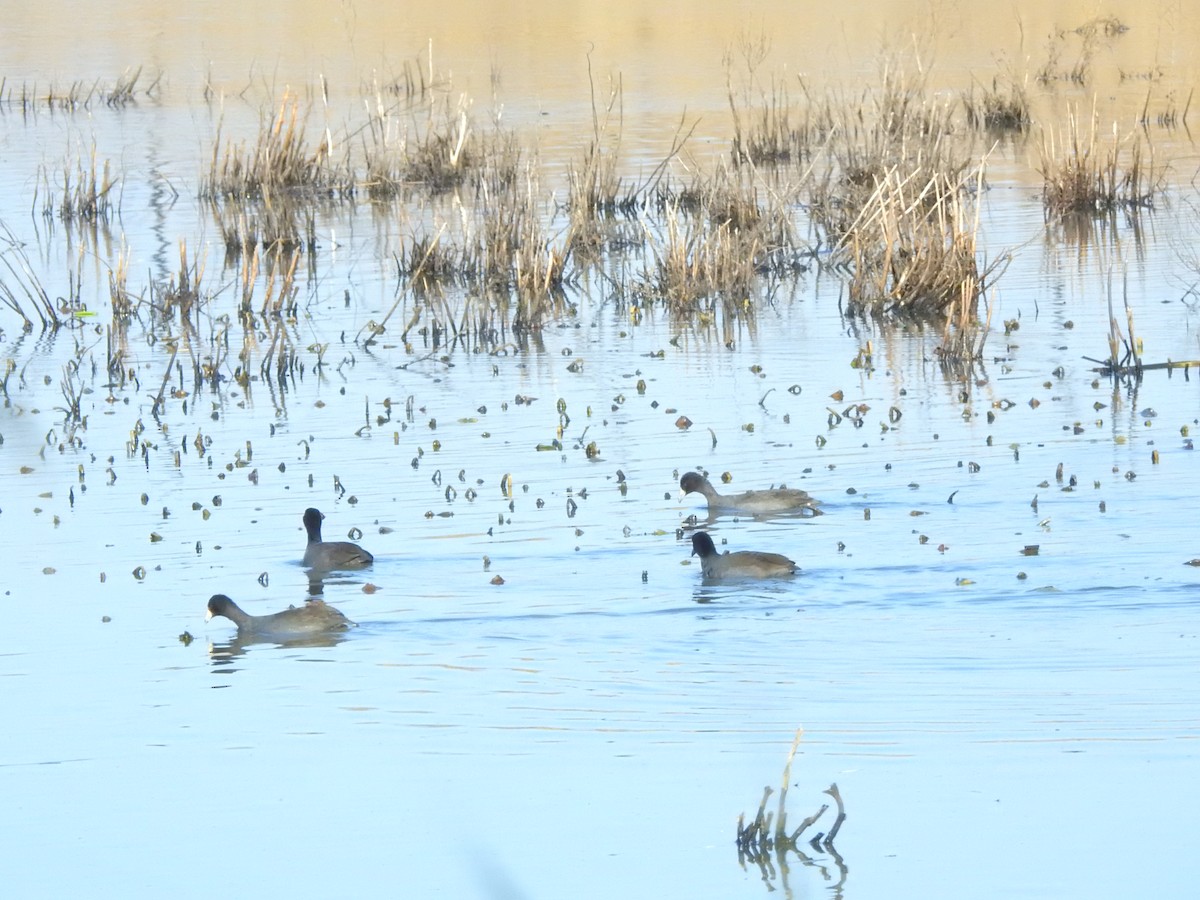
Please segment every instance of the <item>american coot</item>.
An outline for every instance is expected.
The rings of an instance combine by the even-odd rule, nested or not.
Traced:
[[[321,525],[324,515],[316,508],[309,508],[304,512],[303,520],[308,536],[308,543],[302,562],[303,566],[323,570],[363,568],[372,564],[374,556],[354,543],[343,541],[324,542],[321,538]]]
[[[237,624],[239,636],[251,635],[270,636],[302,635],[345,630],[355,625],[343,613],[319,600],[312,600],[299,607],[292,607],[277,613],[258,616],[248,614],[226,595],[216,594],[208,600],[206,621],[221,615]]]
[[[821,514],[816,508],[820,502],[803,490],[788,488],[779,488],[746,491],[738,494],[723,495],[717,492],[706,477],[696,472],[688,472],[680,479],[681,496],[693,492],[700,493],[706,498],[710,514],[723,513],[739,513],[751,515],[759,515],[775,513],[807,513],[813,515]]]
[[[692,555],[700,557],[703,576],[708,579],[737,578],[767,578],[791,576],[800,570],[795,562],[780,554],[758,551],[742,551],[718,553],[709,534],[698,530],[692,537]]]

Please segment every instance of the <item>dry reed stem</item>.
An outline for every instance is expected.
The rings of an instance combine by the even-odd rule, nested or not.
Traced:
[[[38,279],[24,249],[24,244],[18,240],[4,223],[0,221],[0,267],[9,273],[10,279],[0,277],[0,301],[21,318],[23,331],[31,331],[34,322],[26,307],[40,322],[42,330],[50,329],[55,330],[63,324],[54,303]]]

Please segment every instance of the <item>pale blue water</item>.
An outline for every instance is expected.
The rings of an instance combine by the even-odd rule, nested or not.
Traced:
[[[147,311],[129,332],[135,385],[106,388],[107,271],[125,235],[135,293],[178,269],[178,241],[219,243],[193,188],[214,123],[206,109],[175,102],[87,115],[2,118],[6,198],[0,217],[21,240],[39,280],[58,293],[77,269],[94,319],[54,335],[29,333],[0,308],[0,357],[15,361],[0,419],[0,555],[3,559],[0,788],[9,816],[0,865],[11,896],[235,896],[698,897],[821,896],[837,883],[840,896],[1185,896],[1200,874],[1191,845],[1200,716],[1200,622],[1191,503],[1199,487],[1195,374],[1150,372],[1135,390],[1099,379],[1081,357],[1106,355],[1108,259],[1042,240],[1040,198],[1021,182],[997,180],[984,207],[987,245],[1013,248],[1014,262],[999,284],[985,358],[967,384],[944,376],[932,357],[939,335],[844,323],[836,277],[811,272],[723,343],[719,330],[680,327],[652,309],[636,324],[599,289],[573,293],[578,315],[546,329],[532,349],[499,355],[401,345],[397,330],[367,349],[354,336],[393,307],[397,286],[391,253],[404,226],[363,206],[321,213],[323,240],[286,332],[305,368],[283,383],[231,381],[238,353],[248,345],[254,373],[271,336],[231,321],[225,384],[152,406],[171,354]],[[706,587],[677,532],[703,505],[677,496],[679,474],[695,467],[732,475],[731,491],[785,482],[822,498],[826,515],[804,520],[716,520],[707,527],[730,548],[785,552],[805,570],[794,582]],[[207,596],[223,591],[257,614],[307,599],[300,515],[308,505],[324,510],[327,539],[353,537],[377,555],[373,569],[326,579],[322,596],[360,624],[338,640],[289,646],[238,643],[228,621],[202,621]],[[1185,261],[1190,185],[1180,182],[1143,252],[1122,257],[1148,361],[1200,358]],[[816,810],[836,781],[849,814],[835,845],[846,870],[817,850],[770,878],[737,863],[734,822],[777,785],[796,729],[805,729],[787,804],[793,824]],[[38,165],[93,130],[125,168],[124,196],[110,239],[90,239],[28,213]],[[211,246],[197,356],[219,317],[235,310],[235,280]],[[86,427],[64,426],[63,365],[79,356]],[[854,402],[868,406],[861,427],[830,419]],[[870,338],[875,370],[849,365]]]

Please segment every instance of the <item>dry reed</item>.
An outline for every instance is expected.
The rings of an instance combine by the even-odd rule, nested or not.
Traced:
[[[0,221],[0,268],[8,273],[7,279],[0,272],[0,303],[7,307],[22,320],[22,329],[27,332],[32,330],[34,315],[38,320],[43,331],[50,329],[55,330],[63,324],[53,301],[36,276],[34,268],[26,254],[23,242],[17,239],[4,223]]]
[[[139,90],[138,85],[141,80],[143,70],[140,66],[135,69],[125,71],[110,85],[103,84],[99,78],[91,82],[76,81],[64,87],[52,84],[43,89],[34,84],[9,85],[7,78],[0,78],[0,104],[31,114],[41,111],[58,112],[87,111],[98,105],[119,108],[135,103],[139,95],[148,98],[154,96],[162,79],[162,74],[157,75],[148,85]]]
[[[93,145],[87,166],[81,161],[76,163],[74,175],[69,165],[64,165],[61,175],[61,197],[56,196],[48,171],[43,169],[41,179],[44,192],[41,214],[48,217],[56,214],[64,222],[80,221],[89,223],[108,222],[113,212],[112,195],[117,183],[112,176],[109,161],[104,161],[102,171],[98,175],[96,149]],[[35,191],[34,203],[36,208],[39,193]]]
[[[848,312],[940,321],[948,328],[943,353],[952,358],[977,356],[982,340],[976,324],[978,301],[1001,270],[1001,262],[982,262],[977,247],[978,222],[971,199],[982,190],[982,167],[972,170],[964,141],[955,140],[955,104],[933,98],[921,78],[909,78],[898,67],[888,66],[879,90],[867,92],[857,103],[842,105],[839,121],[827,144],[826,168],[811,190],[814,224],[832,247],[830,265],[848,274]]]
[[[340,162],[333,160],[336,152],[331,132],[327,130],[315,147],[309,144],[306,137],[307,116],[301,116],[299,100],[289,93],[280,103],[278,112],[262,120],[256,141],[251,146],[227,144],[222,153],[220,129],[214,144],[208,176],[201,182],[201,198],[243,201],[284,201],[288,196],[313,197],[348,197],[353,195],[355,184],[346,155]]]
[[[1043,202],[1048,214],[1058,217],[1073,213],[1098,215],[1121,209],[1130,210],[1152,208],[1155,196],[1163,190],[1165,172],[1154,164],[1152,145],[1137,132],[1121,140],[1114,129],[1110,142],[1102,144],[1098,136],[1096,118],[1093,112],[1089,134],[1081,137],[1078,116],[1073,112],[1068,118],[1066,136],[1056,140],[1053,132],[1044,133],[1042,142],[1040,172],[1043,178]]]
[[[1031,124],[1030,100],[1025,85],[1014,78],[1002,79],[998,76],[993,78],[990,88],[974,85],[962,98],[968,125],[974,128],[1001,131],[1025,131]]]

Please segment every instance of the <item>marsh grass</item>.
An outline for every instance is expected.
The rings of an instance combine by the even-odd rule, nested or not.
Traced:
[[[189,254],[186,241],[182,240],[178,244],[179,258],[178,271],[169,276],[166,281],[151,285],[150,295],[151,307],[156,318],[165,323],[172,323],[186,328],[191,326],[192,317],[199,312],[204,299],[201,290],[204,274],[204,266],[201,260],[189,261]]]
[[[1110,140],[1101,142],[1094,113],[1088,135],[1081,135],[1078,117],[1074,112],[1068,117],[1066,135],[1057,138],[1052,131],[1045,132],[1041,143],[1039,172],[1043,178],[1043,203],[1048,215],[1058,217],[1073,214],[1103,215],[1121,209],[1128,211],[1153,208],[1155,197],[1163,191],[1166,171],[1155,165],[1151,144],[1137,132],[1121,139],[1114,130]]]
[[[464,286],[478,283],[482,275],[478,256],[461,244],[442,240],[446,228],[442,228],[436,235],[412,235],[405,239],[397,258],[397,268],[401,277],[407,279],[414,293],[418,295],[452,286]]]
[[[366,324],[357,338],[370,346],[388,331],[390,321],[402,308],[407,310],[400,338],[408,345],[411,335],[423,336],[430,351],[439,350],[445,342],[468,342],[477,348],[490,349],[507,335],[540,329],[548,319],[571,310],[564,291],[573,276],[569,267],[573,247],[569,223],[565,232],[552,235],[547,226],[551,218],[537,180],[537,166],[525,162],[518,178],[511,175],[512,154],[500,141],[500,158],[497,164],[486,161],[474,176],[476,188],[470,204],[457,201],[449,207],[454,214],[439,225],[435,234],[419,233],[405,240],[395,260],[401,283],[394,305],[382,319]]]
[[[971,143],[956,136],[955,103],[931,96],[922,77],[909,77],[898,66],[887,66],[879,88],[840,108],[839,123],[827,145],[824,171],[813,180],[811,213],[817,228],[831,248],[828,265],[848,276],[846,312],[941,322],[947,327],[945,353],[950,357],[975,356],[982,341],[974,324],[979,300],[1002,269],[1002,262],[983,262],[977,248],[978,218],[974,199],[983,189],[983,163],[973,166],[967,154]]]
[[[895,168],[881,178],[857,221],[844,237],[838,249],[848,251],[852,273],[848,288],[848,303],[850,312],[910,316],[920,319],[956,319],[962,322],[974,313],[976,303],[996,273],[996,264],[980,267],[976,243],[978,223],[968,207],[967,184],[936,174],[904,176]]]
[[[446,79],[438,75],[434,67],[431,41],[425,65],[416,60],[406,60],[402,63],[399,71],[392,74],[382,81],[377,77],[368,84],[363,85],[362,92],[365,96],[397,98],[407,102],[415,102],[425,100],[436,90],[447,86]]]
[[[125,71],[108,86],[98,78],[90,82],[76,81],[66,86],[50,85],[41,89],[35,84],[10,85],[7,78],[0,78],[0,104],[29,113],[42,111],[55,112],[87,111],[99,106],[122,108],[137,102],[138,97],[154,97],[163,75],[157,75],[145,86],[139,89],[138,84],[142,81],[143,67],[139,67]]]
[[[35,191],[34,200],[35,209],[40,195],[42,202],[41,215],[48,217],[55,215],[64,222],[109,223],[114,210],[112,196],[117,184],[111,173],[110,162],[105,160],[99,172],[96,149],[93,145],[87,162],[77,161],[73,173],[70,164],[64,165],[61,174],[60,195],[52,185],[49,171],[43,167],[41,174],[42,190]]]
[[[351,197],[356,186],[346,149],[338,160],[332,135],[327,129],[319,141],[312,145],[307,138],[307,114],[301,114],[299,98],[287,93],[273,116],[263,116],[256,140],[250,145],[227,143],[222,150],[221,128],[214,142],[208,176],[201,181],[200,198],[244,202],[282,200],[287,197]]]
[[[105,341],[106,349],[105,366],[107,380],[104,386],[108,391],[108,402],[115,402],[114,392],[125,388],[131,383],[136,384],[136,369],[129,364],[130,357],[129,330],[131,324],[136,321],[142,298],[133,296],[128,288],[130,254],[127,245],[122,245],[115,262],[108,270],[108,285],[111,320],[105,327]]]
[[[110,303],[114,318],[119,319],[128,319],[133,315],[136,305],[128,290],[129,250],[124,244],[117,256],[116,262],[109,270],[108,274]]]
[[[581,163],[572,162],[568,170],[568,210],[569,216],[567,250],[582,268],[600,268],[609,254],[640,248],[646,233],[636,219],[645,212],[650,199],[666,179],[670,164],[683,150],[695,129],[696,123],[688,124],[685,116],[681,116],[667,153],[640,184],[632,184],[618,174],[623,133],[623,95],[620,80],[612,84],[605,104],[599,104],[589,59],[589,78],[593,127],[591,141],[584,147]]]
[[[281,248],[287,251],[302,250],[313,256],[318,247],[316,224],[317,204],[286,197],[269,203],[229,206],[210,200],[210,209],[221,233],[224,246],[226,267],[235,267],[243,255],[247,255],[260,247],[265,250]]]
[[[44,332],[48,329],[55,330],[63,324],[55,304],[39,280],[25,250],[25,245],[15,237],[6,224],[0,221],[0,303],[18,316],[22,322],[22,329],[27,332],[32,330],[35,316]]]
[[[943,336],[939,356],[947,366],[979,359],[990,322],[979,307],[1006,260],[988,262],[978,248],[978,199],[984,188],[983,163],[973,149],[983,129],[1025,130],[1030,123],[1026,82],[1004,75],[955,97],[930,91],[925,76],[888,61],[878,83],[856,94],[815,95],[803,80],[758,77],[766,44],[743,44],[744,70],[726,59],[726,86],[734,131],[728,153],[709,172],[689,158],[673,168],[692,132],[682,117],[666,157],[641,181],[622,176],[623,97],[619,78],[600,100],[592,89],[592,128],[567,168],[565,203],[540,185],[538,161],[511,130],[475,125],[472,103],[416,64],[369,89],[366,124],[337,140],[328,128],[310,141],[309,114],[291,93],[263,110],[256,137],[241,145],[217,137],[201,192],[219,226],[234,284],[229,291],[244,333],[236,377],[247,379],[254,365],[277,381],[293,375],[304,359],[294,327],[299,314],[301,255],[316,256],[318,214],[367,194],[374,214],[418,222],[392,246],[398,282],[396,306],[359,334],[369,344],[387,332],[392,315],[403,309],[402,341],[419,335],[430,353],[458,344],[491,350],[573,315],[572,288],[602,265],[605,286],[619,303],[659,304],[682,322],[751,322],[783,278],[799,278],[812,260],[847,282],[847,313],[932,322]],[[1078,137],[1074,119],[1062,149],[1046,138],[1041,156],[1047,209],[1057,215],[1148,206],[1163,179],[1141,139],[1107,143]],[[92,151],[91,161],[63,174],[61,188],[43,173],[47,214],[70,220],[106,220],[114,211],[115,183]],[[179,268],[166,282],[151,286],[149,307],[164,329],[192,337],[219,291],[206,295],[202,272],[181,242]],[[0,298],[30,324],[58,319],[41,289],[10,278]],[[143,303],[128,292],[124,261],[109,276],[115,321],[129,317]],[[207,362],[194,363],[197,382],[210,382],[227,356],[211,339]],[[1059,41],[1082,40],[1088,65],[1096,42],[1114,35],[1099,27]],[[126,370],[123,335],[112,335],[112,374]],[[817,255],[797,233],[803,227],[828,254]],[[20,272],[20,256],[7,253],[8,272]],[[133,95],[137,75],[117,95]],[[230,341],[228,324],[212,331]]]
[[[1016,78],[995,76],[992,81],[990,88],[975,84],[961,97],[967,122],[972,128],[999,131],[1026,131],[1032,123],[1029,95],[1025,85]]]
[[[368,118],[361,136],[365,170],[363,186],[370,200],[381,201],[391,200],[402,195],[405,186],[403,161],[404,143],[400,119],[393,114],[378,93],[375,102],[376,109]]]
[[[795,102],[785,82],[773,81],[769,89],[764,91],[757,101],[741,107],[731,86],[727,91],[734,131],[731,146],[731,158],[736,165],[776,166],[807,163],[832,134],[835,126],[832,106],[828,100],[818,100],[811,95],[807,85],[802,79],[798,79],[801,99]]]
[[[479,256],[483,261],[483,283],[481,293],[490,293],[506,288],[513,292],[517,301],[512,325],[517,330],[540,328],[550,312],[564,307],[563,291],[570,254],[571,239],[569,234],[559,240],[553,239],[547,231],[543,211],[540,206],[536,171],[531,165],[527,170],[520,189],[493,194],[484,206]]]
[[[884,71],[882,86],[855,99],[845,98],[837,106],[837,124],[823,152],[824,167],[812,179],[810,210],[814,223],[829,244],[839,244],[860,221],[869,206],[877,201],[877,190],[886,179],[913,180],[946,184],[960,181],[971,164],[961,141],[955,140],[954,103],[930,97],[922,78],[910,78],[894,66]]]
[[[599,261],[604,251],[621,247],[628,241],[629,233],[623,226],[636,217],[643,204],[642,197],[636,189],[624,183],[618,172],[621,138],[619,122],[611,133],[610,117],[620,95],[613,94],[601,120],[596,114],[593,106],[594,131],[592,140],[585,147],[580,161],[571,163],[568,170],[568,210],[570,218],[571,249],[583,259],[595,263]]]
[[[764,250],[756,235],[738,230],[730,224],[692,215],[677,207],[666,211],[661,235],[650,241],[647,265],[637,283],[636,292],[651,302],[662,302],[675,316],[710,311],[719,303],[730,315],[746,308],[756,277],[755,259]]]
[[[732,118],[733,134],[730,151],[734,165],[777,166],[808,161],[816,148],[826,140],[834,124],[829,103],[813,98],[803,78],[798,78],[799,99],[794,101],[789,86],[792,80],[773,74],[765,86],[758,72],[770,51],[770,39],[764,34],[753,36],[745,34],[724,54],[722,65],[725,73],[726,95]]]
[[[402,116],[379,99],[362,132],[362,141],[365,172],[364,185],[367,196],[374,201],[381,202],[418,196],[432,198],[457,192],[483,194],[507,191],[517,186],[523,167],[523,151],[516,134],[500,127],[498,121],[493,127],[482,130],[477,128],[471,114],[471,102],[462,96],[454,106],[431,97],[416,114]]]
[[[404,141],[402,162],[395,177],[391,181],[397,184],[408,183],[430,194],[446,193],[465,185],[473,171],[482,164],[483,153],[476,138],[467,99],[461,98],[456,108],[446,107],[440,114],[435,107],[431,107],[426,122]]]
[[[138,94],[138,85],[142,75],[142,67],[138,65],[137,69],[127,70],[114,82],[111,88],[106,91],[102,89],[99,94],[106,106],[113,107],[123,107],[135,102]],[[159,74],[140,92],[144,96],[148,97],[153,96],[163,75]]]

